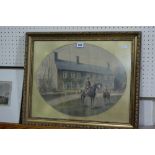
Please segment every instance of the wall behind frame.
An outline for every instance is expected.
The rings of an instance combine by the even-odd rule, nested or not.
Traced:
[[[95,27],[65,27],[67,26],[59,27],[40,26],[38,27],[34,26],[22,27],[24,26],[18,27],[3,26],[1,27],[0,28],[0,66],[23,67],[24,65],[25,42],[25,33],[28,32],[47,32],[68,31],[141,31],[142,33],[142,45],[141,50],[142,48],[141,57],[141,69],[140,90],[140,98],[141,96],[140,105],[140,125],[147,125],[147,126],[155,124],[155,119],[153,119],[155,115],[155,101],[153,100],[155,97],[155,42],[155,27],[153,26],[139,26],[137,27],[133,26],[127,27],[129,26],[123,27],[121,26],[117,27],[113,26]]]

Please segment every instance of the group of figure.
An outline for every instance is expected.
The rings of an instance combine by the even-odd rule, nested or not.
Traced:
[[[91,84],[90,80],[89,79],[88,77],[87,80],[88,81],[86,81],[84,90],[81,92],[81,100],[83,104],[86,96],[90,97],[91,101],[91,106],[94,102],[94,101],[96,94],[96,89],[100,88],[101,87],[103,86],[99,83],[96,83],[92,85]],[[107,103],[105,104],[110,103],[110,94],[111,92],[106,88],[103,92],[103,96],[104,102]]]

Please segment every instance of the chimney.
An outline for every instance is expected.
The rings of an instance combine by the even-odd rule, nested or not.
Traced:
[[[79,58],[79,56],[76,56],[76,63],[79,64],[80,63]]]
[[[58,60],[58,53],[56,52],[54,52],[54,57],[55,61]]]

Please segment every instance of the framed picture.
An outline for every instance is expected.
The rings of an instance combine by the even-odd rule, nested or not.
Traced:
[[[21,106],[22,92],[23,77],[24,71],[21,69],[0,69],[0,122],[18,123],[19,123],[20,117]]]
[[[141,32],[71,32],[43,33],[31,32],[26,35],[27,44],[25,66],[24,94],[23,107],[23,123],[28,124],[48,126],[61,126],[69,128],[138,128],[139,102],[139,96],[140,48]]]

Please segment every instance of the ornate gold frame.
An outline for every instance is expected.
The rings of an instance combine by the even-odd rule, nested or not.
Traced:
[[[24,95],[22,107],[22,123],[25,124],[33,125],[40,126],[38,125],[49,126],[54,126],[60,128],[60,127],[73,128],[138,128],[139,114],[139,101],[140,69],[140,60],[141,38],[141,32],[31,32],[26,34],[26,48],[25,65],[24,88]],[[68,40],[82,40],[91,40],[114,41],[132,41],[133,48],[132,51],[131,56],[132,62],[131,66],[132,72],[131,70],[130,99],[130,124],[112,123],[97,122],[91,121],[91,122],[67,120],[56,120],[39,118],[35,118],[31,116],[31,103],[32,91],[33,63],[33,56],[34,54],[33,49],[34,41],[51,41],[53,40],[57,41]]]

